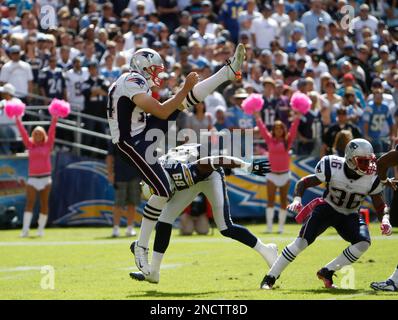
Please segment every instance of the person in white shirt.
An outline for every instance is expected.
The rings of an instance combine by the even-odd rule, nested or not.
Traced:
[[[271,17],[277,22],[278,26],[278,35],[280,35],[281,34],[283,25],[287,24],[290,20],[289,16],[285,13],[285,9],[284,0],[277,0],[275,4],[275,11],[272,15]]]
[[[252,40],[255,46],[260,49],[270,49],[270,44],[275,38],[278,34],[278,24],[275,20],[271,18],[272,10],[271,5],[265,4],[262,9],[263,18],[253,19],[252,24],[250,31],[252,35]]]
[[[314,51],[311,55],[311,62],[307,62],[305,66],[306,69],[312,69],[314,72],[314,79],[316,90],[319,91],[321,90],[321,83],[320,78],[323,73],[329,72],[329,69],[327,65],[322,61],[320,61],[321,57],[320,53],[318,51]]]
[[[352,21],[352,27],[355,33],[356,39],[358,43],[362,43],[363,42],[362,35],[362,30],[366,27],[370,28],[374,34],[377,30],[378,23],[378,19],[375,17],[371,15],[369,15],[369,6],[366,4],[362,4],[360,7],[360,11],[359,16],[354,18]]]
[[[66,80],[68,99],[69,102],[73,111],[82,111],[84,107],[84,96],[82,93],[82,86],[83,82],[89,78],[89,74],[86,67],[81,67],[81,58],[77,57],[73,59],[73,68],[66,72]]]
[[[142,4],[145,8],[145,15],[156,12],[156,8],[153,0],[130,0],[128,6],[128,8],[130,8],[132,12],[133,16],[137,16],[138,14],[137,6],[142,6]]]
[[[4,64],[0,72],[0,83],[2,84],[7,82],[11,84],[16,88],[18,88],[16,92],[16,96],[20,98],[27,98],[28,94],[32,93],[33,87],[33,75],[31,66],[27,63],[21,60],[20,59],[20,54],[21,48],[17,45],[13,45],[9,50],[9,54],[11,60]]]

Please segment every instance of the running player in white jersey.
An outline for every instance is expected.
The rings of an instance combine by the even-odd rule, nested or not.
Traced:
[[[81,61],[79,57],[75,57],[73,60],[73,68],[67,71],[65,77],[68,96],[68,100],[70,103],[73,111],[82,111],[84,107],[84,96],[82,92],[82,84],[89,78],[89,74],[87,68],[81,66]]]
[[[136,280],[154,283],[159,283],[160,266],[165,252],[169,244],[172,230],[172,225],[176,219],[191,202],[196,198],[199,193],[204,193],[212,207],[215,222],[222,235],[238,241],[248,246],[258,252],[270,267],[274,263],[277,257],[277,248],[275,244],[264,244],[246,228],[232,222],[223,168],[242,168],[256,175],[264,176],[271,171],[268,160],[256,160],[252,163],[248,163],[236,157],[220,156],[205,157],[197,160],[200,152],[198,144],[187,144],[171,150],[158,161],[166,171],[175,191],[174,195],[161,212],[157,226],[153,252],[149,274],[138,272],[129,273],[131,277]],[[134,255],[135,247],[133,242],[131,249]]]
[[[109,89],[108,110],[107,114],[113,143],[117,144],[118,148],[128,161],[140,171],[143,179],[155,192],[145,205],[138,243],[136,241],[135,255],[137,267],[146,274],[149,272],[148,257],[148,245],[151,233],[163,208],[172,195],[172,191],[164,170],[158,162],[152,161],[155,157],[150,153],[151,159],[147,159],[147,150],[156,142],[155,138],[148,139],[147,133],[152,129],[161,130],[166,133],[169,126],[168,121],[174,121],[180,109],[188,108],[204,100],[204,98],[224,82],[235,79],[241,75],[240,71],[245,55],[245,49],[243,45],[239,44],[233,57],[214,75],[198,83],[198,76],[195,72],[188,75],[184,84],[177,94],[162,104],[151,96],[151,86],[161,86],[160,74],[164,71],[163,60],[156,51],[149,49],[140,49],[133,54],[130,65],[131,71],[122,75]]]
[[[377,164],[377,169],[378,175],[382,183],[391,187],[395,190],[397,190],[397,181],[392,178],[387,178],[387,172],[390,167],[398,166],[398,144],[394,150],[390,151],[378,159]],[[398,265],[393,273],[387,280],[379,282],[372,282],[370,286],[375,290],[386,291],[398,291]],[[394,213],[397,214],[397,212]]]
[[[368,227],[358,212],[360,206],[366,196],[370,195],[379,219],[382,223],[382,234],[389,235],[392,229],[388,219],[389,209],[386,205],[381,194],[383,186],[376,174],[376,160],[371,144],[363,139],[354,139],[347,144],[345,151],[345,157],[329,156],[323,157],[315,168],[315,174],[304,177],[296,184],[294,202],[289,205],[288,209],[295,212],[301,211],[300,214],[309,214],[304,219],[304,223],[297,239],[285,248],[261,283],[261,289],[271,289],[283,270],[309,245],[330,226],[334,227],[342,238],[351,243],[340,255],[318,271],[316,276],[323,281],[326,288],[334,288],[333,279],[334,272],[357,261],[360,257],[370,247],[370,237]],[[318,203],[313,209],[310,204],[301,210],[301,198],[307,188],[316,186],[324,182],[326,183],[326,189],[322,198],[313,200]],[[307,207],[312,209],[306,211]]]

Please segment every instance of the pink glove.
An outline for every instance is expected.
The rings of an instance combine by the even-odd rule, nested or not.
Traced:
[[[380,228],[382,232],[382,235],[390,236],[392,233],[392,227],[388,219],[387,218],[383,218]]]
[[[287,210],[291,211],[292,212],[298,213],[302,209],[301,198],[299,197],[295,197],[292,203],[287,206]]]

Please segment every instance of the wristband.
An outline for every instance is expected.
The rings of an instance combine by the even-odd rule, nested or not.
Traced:
[[[388,182],[389,178],[384,179],[386,180],[381,180],[379,181],[383,184],[386,184]]]

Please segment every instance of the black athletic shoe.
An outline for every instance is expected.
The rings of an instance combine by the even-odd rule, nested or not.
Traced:
[[[317,277],[324,282],[325,288],[337,288],[333,283],[333,279],[334,271],[331,271],[326,268],[323,268],[317,272]]]
[[[261,289],[270,290],[271,290],[276,281],[275,277],[268,275],[266,275],[262,281],[260,287]]]

